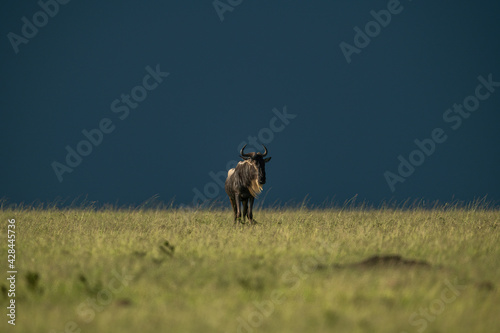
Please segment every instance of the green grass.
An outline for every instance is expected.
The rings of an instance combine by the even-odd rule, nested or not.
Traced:
[[[2,311],[0,331],[19,332],[101,332],[409,332],[498,332],[500,328],[500,236],[500,211],[470,207],[466,209],[346,210],[269,209],[254,212],[259,225],[236,227],[232,225],[232,213],[227,210],[209,210],[193,212],[172,209],[154,210],[32,209],[0,210],[3,275],[7,275],[7,219],[16,218],[17,315],[15,328],[7,324],[7,294],[0,295]],[[358,264],[372,255],[398,254],[404,259],[424,261],[429,265],[413,265],[396,260],[390,264]],[[7,282],[3,277],[0,284],[5,289]],[[121,283],[116,274],[122,275]]]

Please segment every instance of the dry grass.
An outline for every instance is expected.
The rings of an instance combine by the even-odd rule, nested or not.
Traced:
[[[172,209],[156,210],[28,209],[3,209],[0,213],[2,224],[2,251],[6,268],[7,219],[15,217],[17,226],[16,263],[19,271],[17,285],[17,326],[12,330],[4,313],[0,326],[16,332],[79,332],[199,332],[452,332],[497,332],[500,327],[500,299],[498,291],[500,278],[499,211],[474,207],[425,210],[362,209],[343,210],[273,209],[257,211],[255,216],[260,225],[233,227],[229,210],[184,211]],[[4,310],[9,298],[4,294],[0,299]],[[384,259],[386,255],[399,255],[399,259]]]

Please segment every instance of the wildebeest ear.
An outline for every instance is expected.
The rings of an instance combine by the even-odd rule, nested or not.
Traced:
[[[249,157],[241,156],[239,157],[243,159],[243,160],[247,160],[251,158]]]
[[[266,163],[270,161],[271,159],[271,157],[267,157],[269,158],[265,158],[264,161]]]

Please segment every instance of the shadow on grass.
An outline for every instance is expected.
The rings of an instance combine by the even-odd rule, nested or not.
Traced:
[[[404,267],[408,268],[412,267],[431,268],[432,266],[428,262],[410,259],[406,259],[398,255],[375,255],[359,262],[341,265],[339,264],[334,265],[335,268],[351,268],[355,267],[364,268],[393,267]]]

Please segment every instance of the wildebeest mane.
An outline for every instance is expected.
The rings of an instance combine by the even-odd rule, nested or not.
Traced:
[[[255,161],[250,160],[246,160],[238,163],[234,171],[231,175],[231,180],[237,187],[242,188],[247,188],[250,193],[253,197],[257,197],[262,191],[262,187],[258,181],[258,170]]]

